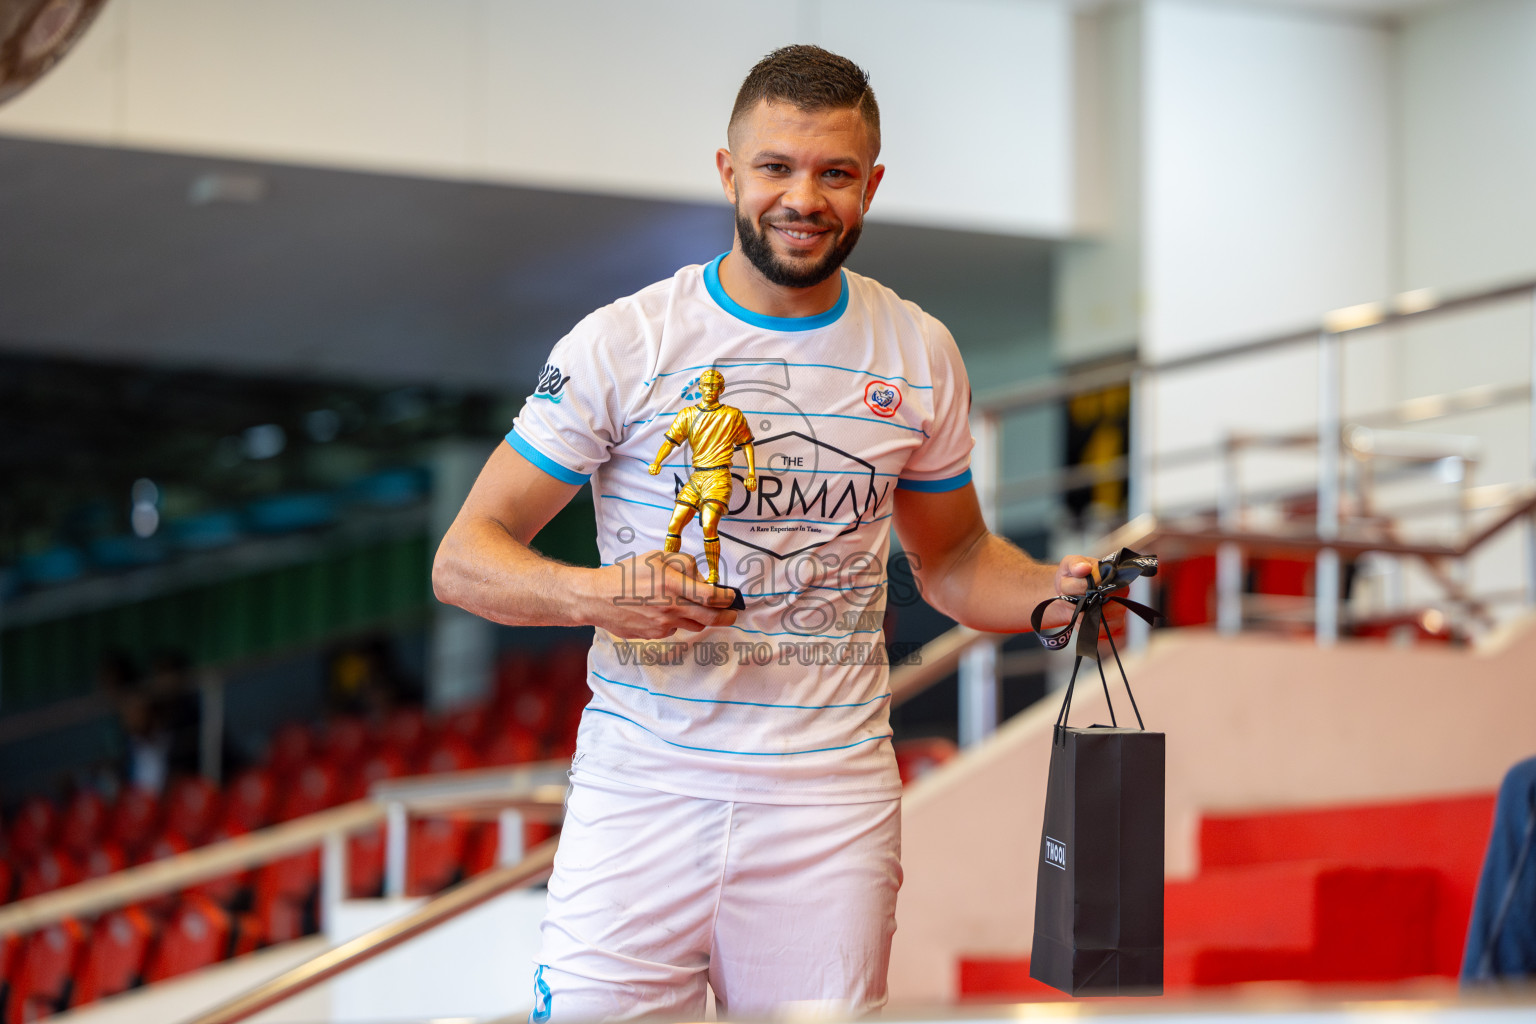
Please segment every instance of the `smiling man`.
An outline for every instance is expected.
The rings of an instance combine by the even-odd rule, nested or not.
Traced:
[[[888,670],[880,625],[888,600],[885,571],[893,522],[928,601],[947,615],[983,631],[1022,631],[1041,599],[1084,592],[1088,558],[1042,566],[985,528],[970,479],[969,386],[954,340],[939,322],[874,281],[842,269],[881,181],[879,112],[866,74],[850,61],[811,45],[778,49],[753,68],[740,89],[716,166],[737,220],[732,250],[593,313],[555,346],[540,383],[485,468],[438,552],[433,578],[438,597],[504,624],[596,626],[571,790],[534,977],[534,1022],[700,1015],[709,986],[723,1015],[764,1016],[798,1008],[862,1014],[882,1005],[899,885],[899,781],[891,746]],[[698,474],[720,468],[672,460],[679,413],[701,399],[712,409],[722,389],[745,423],[733,436],[757,450],[756,490],[717,488],[720,581],[743,589],[746,610],[731,611],[732,592],[701,581],[696,559],[660,551],[670,512]],[[591,479],[603,567],[560,566],[531,550],[529,541]]]

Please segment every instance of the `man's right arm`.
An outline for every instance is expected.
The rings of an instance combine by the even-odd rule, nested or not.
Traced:
[[[691,559],[674,556],[663,563],[638,555],[633,565],[589,568],[566,565],[544,557],[529,546],[535,536],[581,488],[553,478],[503,442],[496,448],[438,549],[431,574],[437,599],[507,625],[597,625],[623,638],[661,639],[680,629],[691,630],[734,622],[735,613],[726,607],[734,596],[698,582],[697,566]],[[659,565],[655,594],[665,599],[635,605],[615,599],[634,591],[635,571],[646,572]]]

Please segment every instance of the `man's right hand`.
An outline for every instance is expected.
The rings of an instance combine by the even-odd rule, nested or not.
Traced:
[[[592,623],[623,639],[663,640],[680,630],[697,632],[709,627],[731,625],[738,613],[729,607],[734,599],[733,592],[705,583],[693,558],[684,554],[650,550],[595,571]]]

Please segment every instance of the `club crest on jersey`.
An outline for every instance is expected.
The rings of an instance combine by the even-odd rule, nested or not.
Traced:
[[[685,384],[681,392],[681,398],[686,401],[697,401],[702,397],[702,393],[699,387],[699,377],[695,376]]]
[[[562,375],[560,369],[553,364],[546,364],[541,371],[532,397],[541,398],[559,404],[564,398],[564,388],[571,375]]]
[[[869,409],[878,416],[885,418],[892,418],[901,404],[903,398],[897,385],[878,380],[872,380],[865,387],[864,400]]]

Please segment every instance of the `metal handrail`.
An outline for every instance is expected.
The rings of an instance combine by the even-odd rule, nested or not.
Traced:
[[[1536,277],[1441,299],[1421,292],[1409,292],[1397,297],[1398,308],[1390,309],[1382,304],[1370,303],[1330,313],[1319,324],[1154,363],[1131,360],[1114,366],[1082,371],[1058,379],[1034,380],[976,395],[974,406],[980,411],[999,414],[1014,412],[1066,398],[1087,391],[1129,383],[1138,373],[1162,373],[1196,368],[1293,345],[1315,342],[1321,332],[1340,335],[1397,324],[1429,315],[1467,309],[1530,295],[1536,288]]]
[[[413,815],[424,816],[492,808],[517,811],[530,820],[559,820],[565,790],[558,783],[570,766],[567,761],[547,761],[505,768],[482,769],[387,780],[375,784],[369,798],[334,807],[283,823],[0,907],[0,936],[30,932],[70,917],[91,915],[141,900],[186,889],[203,881],[246,870],[317,847],[328,841],[386,822],[393,806]]]
[[[534,849],[516,865],[486,871],[441,894],[413,912],[378,927],[294,967],[280,976],[198,1015],[186,1024],[235,1024],[326,981],[507,892],[533,884],[549,874],[559,840],[552,838]]]
[[[327,809],[295,820],[86,881],[0,907],[0,936],[33,931],[65,918],[93,914],[155,896],[177,891],[210,879],[258,866],[319,845],[327,835],[352,833],[383,821],[385,808],[367,799]]]

